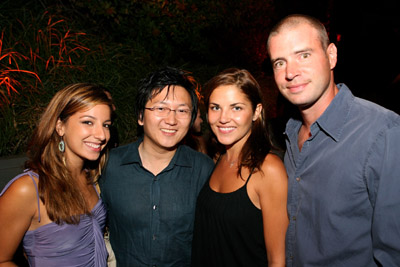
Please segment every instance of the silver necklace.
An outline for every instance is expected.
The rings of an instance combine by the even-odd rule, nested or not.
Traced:
[[[229,166],[229,168],[231,168],[235,165],[238,160],[236,160],[229,162],[227,159],[226,161],[228,162]]]

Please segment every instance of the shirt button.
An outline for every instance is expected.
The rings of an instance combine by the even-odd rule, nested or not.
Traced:
[[[156,210],[158,208],[157,205],[153,205],[153,210]]]
[[[156,240],[156,238],[157,238],[155,234],[152,236],[153,241],[154,240]]]
[[[296,216],[293,216],[292,219],[294,221],[296,221]]]
[[[297,177],[296,180],[297,181],[299,182],[300,181],[300,177]]]

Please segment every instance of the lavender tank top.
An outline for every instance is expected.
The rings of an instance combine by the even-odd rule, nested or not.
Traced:
[[[56,267],[67,266],[76,267],[80,266],[85,267],[89,266],[98,267],[107,266],[107,259],[108,255],[103,237],[103,232],[106,220],[106,209],[100,197],[99,200],[92,210],[92,216],[85,215],[81,215],[79,225],[63,223],[61,226],[53,222],[42,226],[34,230],[26,232],[23,241],[23,247],[28,259],[30,266],[58,266]],[[40,215],[39,196],[37,186],[33,176],[38,177],[37,174],[31,171],[27,171],[12,179],[5,187],[0,194],[1,197],[11,184],[19,178],[27,174],[31,177],[36,188],[37,194],[38,210]]]

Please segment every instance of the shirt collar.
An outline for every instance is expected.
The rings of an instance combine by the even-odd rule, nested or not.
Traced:
[[[339,91],[323,114],[311,125],[311,131],[313,135],[317,127],[318,127],[323,131],[329,136],[336,141],[340,141],[341,134],[348,117],[350,111],[351,105],[354,100],[354,96],[349,89],[345,84],[337,84]],[[291,118],[288,122],[286,128],[286,133],[297,133],[301,125],[301,121]]]
[[[336,141],[339,141],[346,121],[347,121],[351,106],[352,102],[354,101],[354,97],[348,87],[344,84],[337,84],[339,91],[328,107],[322,115],[317,119],[316,124],[327,134]]]
[[[138,150],[138,148],[143,139],[141,136],[137,141],[132,143],[128,145],[128,150],[127,148],[122,156],[121,154],[121,165],[131,164],[134,163],[139,163],[141,166],[141,161],[140,156]]]
[[[129,147],[121,157],[121,165],[123,165],[135,163],[142,165],[142,164],[138,149],[139,146],[143,140],[143,137],[140,137],[137,141],[129,145]],[[188,153],[190,148],[186,146],[182,145],[178,145],[178,148],[171,161],[165,170],[167,170],[172,169],[174,165],[191,167],[193,163],[189,160]]]

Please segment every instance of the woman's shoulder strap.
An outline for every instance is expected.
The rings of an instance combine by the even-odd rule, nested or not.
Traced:
[[[18,179],[24,176],[28,175],[30,176],[35,187],[35,188],[37,195],[38,213],[38,219],[39,223],[41,219],[40,216],[40,200],[38,187],[34,177],[39,178],[38,174],[32,171],[27,169],[28,170],[24,170],[24,172],[16,176],[7,183],[0,194],[1,197],[13,183]]]
[[[256,168],[253,168],[250,173],[246,181],[245,185],[247,185],[247,184],[251,177],[255,169]]]

